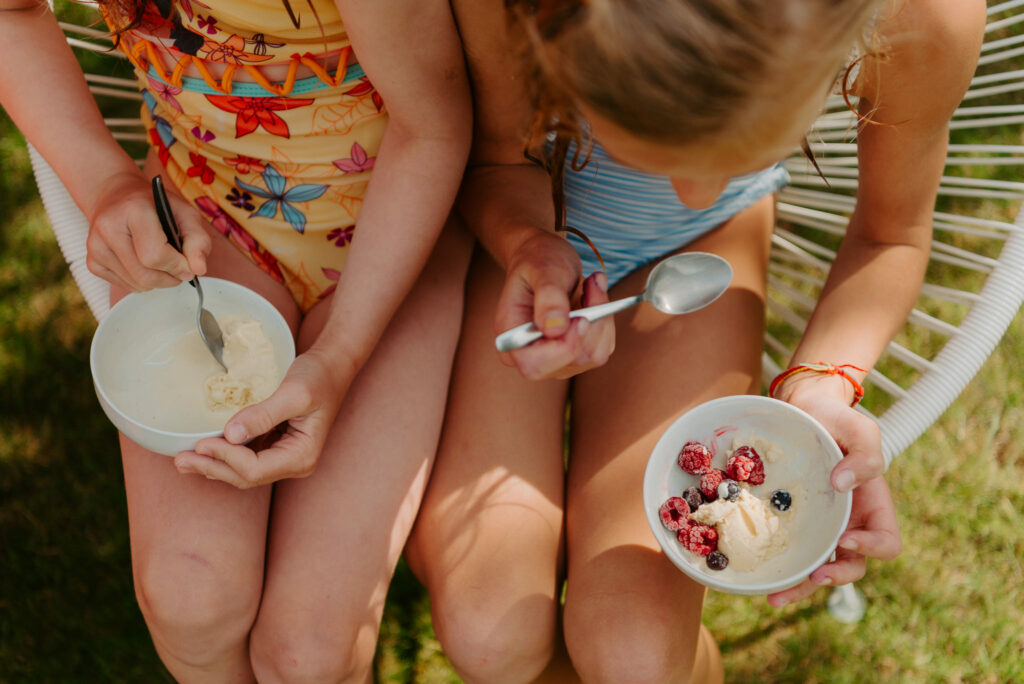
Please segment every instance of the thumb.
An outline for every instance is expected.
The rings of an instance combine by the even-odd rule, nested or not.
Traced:
[[[543,332],[546,338],[562,336],[569,329],[570,296],[571,292],[566,290],[563,285],[553,280],[544,279],[534,285],[533,321],[537,328]]]
[[[263,401],[244,408],[235,414],[225,425],[224,435],[226,440],[233,444],[243,444],[258,436],[268,433],[278,425],[302,414],[305,408],[293,400],[285,385],[283,385],[269,397]]]

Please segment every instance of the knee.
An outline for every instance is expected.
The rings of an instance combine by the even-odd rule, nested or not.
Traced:
[[[552,658],[556,629],[557,604],[552,596],[537,594],[510,601],[507,594],[497,590],[485,598],[456,589],[446,596],[431,596],[432,615],[435,632],[446,655],[461,678],[468,683],[500,684],[533,681],[544,669]]]
[[[630,682],[636,684],[672,682],[676,684],[688,684],[691,680],[695,651],[679,642],[676,626],[655,620],[648,622],[619,619],[579,619],[567,611],[564,628],[566,645],[573,664],[582,681],[598,683]]]
[[[262,577],[245,578],[225,568],[219,568],[204,559],[190,555],[183,555],[170,561],[164,560],[141,563],[135,568],[134,581],[137,601],[153,638],[159,647],[185,663],[199,666],[215,661],[222,653],[245,643],[259,607]]]
[[[276,616],[274,611],[261,612],[250,638],[250,660],[257,681],[269,683],[342,682],[368,682],[373,665],[379,621],[369,616],[365,622],[333,626],[311,614],[304,617],[291,612]]]

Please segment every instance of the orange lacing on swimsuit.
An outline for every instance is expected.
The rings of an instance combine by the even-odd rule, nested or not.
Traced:
[[[294,54],[290,57],[287,76],[283,82],[276,84],[268,80],[257,67],[247,64],[239,65],[226,63],[224,72],[218,82],[208,68],[205,60],[189,54],[183,54],[177,61],[169,73],[160,51],[149,39],[138,39],[126,53],[129,60],[144,73],[148,71],[146,63],[154,69],[161,80],[176,87],[182,87],[184,73],[189,66],[194,66],[208,86],[226,95],[230,95],[232,91],[233,76],[240,66],[259,85],[278,96],[287,96],[293,90],[299,65],[306,66],[318,78],[328,86],[337,86],[344,81],[351,52],[351,45],[340,49],[338,65],[333,76],[323,67],[312,53]]]

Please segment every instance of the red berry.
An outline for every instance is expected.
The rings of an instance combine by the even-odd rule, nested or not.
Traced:
[[[685,472],[695,475],[701,475],[709,471],[711,465],[712,455],[710,451],[705,445],[698,442],[688,442],[682,447],[677,460],[678,464]]]
[[[722,470],[717,469],[713,469],[701,476],[699,486],[701,492],[707,502],[712,502],[718,499],[718,485],[725,479],[726,475]]]
[[[688,516],[690,515],[690,507],[684,499],[680,497],[672,497],[663,503],[659,510],[659,515],[662,523],[668,530],[677,531],[687,525]]]
[[[712,526],[701,524],[692,524],[680,530],[677,534],[677,538],[688,550],[702,556],[706,556],[717,549],[718,539],[718,534],[716,529]]]
[[[764,465],[756,450],[748,446],[740,446],[733,452],[728,461],[726,471],[729,477],[737,481],[745,481],[752,485],[759,485],[764,483],[765,477]]]

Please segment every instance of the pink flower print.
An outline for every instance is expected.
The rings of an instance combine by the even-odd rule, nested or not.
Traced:
[[[333,293],[336,289],[338,281],[340,277],[340,272],[336,269],[324,267],[321,267],[322,272],[327,279],[333,281],[333,284],[327,288],[319,295],[318,299],[324,299]]]
[[[173,86],[155,78],[148,77],[149,87],[150,91],[158,96],[171,107],[175,109],[179,112],[183,112],[183,108],[177,100],[175,96],[183,92],[180,87]]]
[[[354,226],[347,226],[345,227],[337,227],[333,229],[327,234],[326,239],[334,242],[337,247],[344,247],[351,242],[354,230]]]
[[[356,173],[369,170],[373,168],[375,163],[375,157],[369,157],[364,149],[357,142],[352,145],[350,152],[350,158],[334,160],[333,164],[344,173]]]
[[[238,155],[240,156],[224,160],[226,163],[235,167],[240,174],[256,173],[261,174],[266,171],[266,166],[261,160],[243,155]]]
[[[216,17],[208,16],[204,17],[200,15],[198,18],[198,27],[205,30],[208,35],[215,35],[218,30],[216,26],[218,20]]]
[[[191,131],[192,135],[204,143],[208,143],[216,138],[215,134],[208,130],[204,131],[197,125],[192,128]]]

